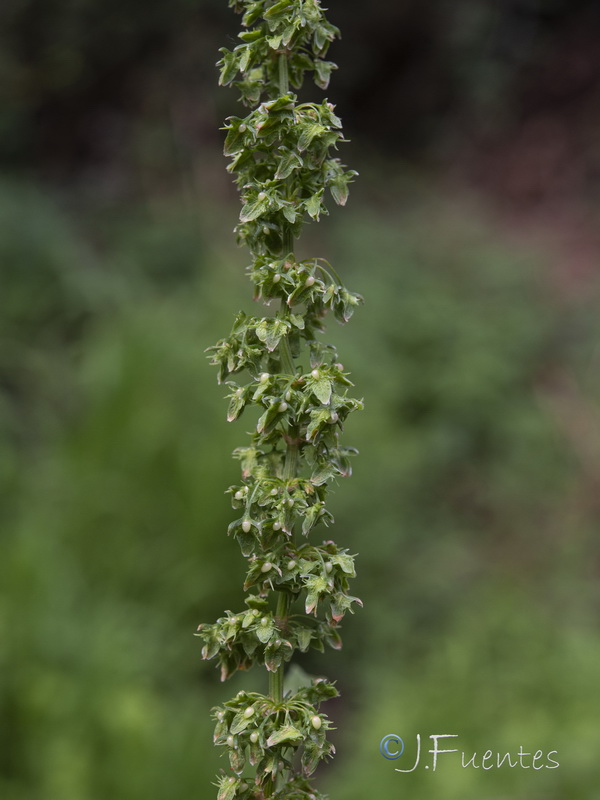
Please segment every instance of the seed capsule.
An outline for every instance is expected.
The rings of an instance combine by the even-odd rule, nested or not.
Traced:
[[[265,383],[270,379],[270,374],[266,372],[265,372],[260,375],[260,382],[264,384]]]
[[[278,490],[275,488],[274,488],[270,491],[270,495],[272,496],[276,496],[278,494]]]
[[[273,277],[273,283],[277,283],[280,281],[281,277],[279,274],[275,274]]]
[[[234,737],[230,735],[230,736],[227,737],[227,745],[230,747],[234,747],[234,743],[235,743]]]
[[[333,412],[330,417],[330,422],[333,424],[337,423],[339,419],[339,415],[335,412]]]
[[[322,726],[322,719],[318,716],[316,715],[312,717],[311,722],[312,725],[315,730],[319,730]]]
[[[272,564],[268,561],[263,564],[261,568],[261,572],[265,573],[271,570],[272,566]]]
[[[259,736],[258,732],[255,731],[251,733],[249,738],[252,743],[256,743],[258,741],[259,737]]]
[[[327,573],[331,573],[332,569],[333,569],[333,565],[331,561],[327,561],[326,563],[325,561],[325,569]]]
[[[257,198],[259,201],[263,201],[268,198],[265,192],[261,191],[258,195]]]
[[[292,393],[291,391],[287,391],[285,395],[285,399],[287,402],[291,401],[292,397]]]
[[[308,287],[309,287],[313,286],[315,282],[315,278],[312,276],[308,276],[305,282],[305,286]]]
[[[316,380],[318,380],[320,376],[320,373],[318,369],[313,369],[311,373],[311,377]]]
[[[289,561],[287,565],[288,570],[292,570],[295,568],[296,564],[295,559],[294,561],[293,559]]]
[[[264,616],[261,620],[261,625],[265,626],[268,625],[269,621],[269,618],[265,617]]]
[[[239,490],[235,492],[234,497],[235,499],[239,500],[243,498],[244,494],[242,490]]]
[[[239,131],[243,133],[244,132],[247,130],[247,126],[243,123],[239,125]]]
[[[276,530],[280,530],[281,528],[281,524],[279,521],[275,521],[273,524],[273,529]]]
[[[281,402],[279,405],[279,412],[283,413],[284,412],[288,409],[288,404],[285,402]]]
[[[243,714],[244,718],[248,719],[249,718],[254,714],[254,708],[250,706],[245,709]]]
[[[242,523],[242,530],[247,533],[251,530],[252,525],[250,521],[250,520],[245,519]]]

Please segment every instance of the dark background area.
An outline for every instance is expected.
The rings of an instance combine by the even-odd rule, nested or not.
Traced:
[[[381,0],[368,4],[332,2],[331,14],[344,33],[333,54],[343,67],[335,76],[334,94],[355,147],[432,166],[453,167],[476,182],[527,205],[543,200],[550,192],[583,193],[594,198],[597,194],[600,58],[597,43],[600,30],[600,8],[597,3],[560,0],[519,0],[491,3],[469,0],[389,3]],[[31,169],[36,176],[80,179],[92,170],[118,175],[128,189],[136,188],[131,157],[142,149],[144,135],[157,137],[155,157],[179,157],[185,164],[198,158],[199,149],[217,146],[223,113],[234,108],[232,94],[215,89],[215,54],[219,45],[235,43],[236,17],[220,0],[175,0],[170,3],[105,0],[7,0],[0,11],[3,79],[1,158],[7,169]]]
[[[339,67],[327,92],[345,122],[344,161],[360,172],[347,207],[305,230],[300,248],[327,257],[367,302],[347,327],[328,330],[367,407],[348,427],[346,442],[361,449],[353,477],[334,492],[335,527],[326,534],[358,554],[356,589],[366,608],[345,621],[343,652],[300,658],[304,670],[336,679],[343,696],[330,705],[339,757],[318,778],[332,798],[398,797],[456,800],[593,800],[598,797],[600,455],[599,356],[600,7],[597,2],[444,0],[358,3],[329,0],[330,18],[343,32],[330,54]],[[247,256],[232,241],[239,205],[221,154],[223,119],[238,111],[234,92],[217,87],[218,47],[235,45],[239,21],[222,0],[5,0],[0,7],[0,620],[0,799],[10,800],[172,800],[214,797],[213,775],[224,762],[212,748],[209,708],[244,687],[265,690],[266,677],[255,671],[223,686],[192,635],[196,626],[240,605],[244,562],[225,532],[233,514],[223,491],[239,477],[230,451],[247,441],[246,422],[226,425],[224,393],[202,351],[228,332],[237,309],[254,310],[244,269]],[[465,752],[558,750],[558,770],[463,769],[450,761],[436,772],[399,775],[379,753],[379,739],[392,731],[405,737],[410,760],[416,734],[453,732]],[[305,97],[321,99],[322,91],[306,85]]]

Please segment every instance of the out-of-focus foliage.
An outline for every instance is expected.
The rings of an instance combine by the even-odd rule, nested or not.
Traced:
[[[351,493],[340,491],[335,516],[360,565],[357,589],[366,606],[347,631],[344,657],[330,656],[344,699],[329,710],[337,725],[338,765],[326,775],[331,797],[396,796],[463,798],[499,797],[589,800],[597,781],[597,592],[594,581],[597,473],[593,353],[598,334],[592,304],[574,309],[544,286],[533,258],[500,245],[473,209],[425,197],[409,212],[387,194],[376,204],[332,221],[331,236],[318,245],[369,300],[349,330],[330,327],[368,401],[365,413],[349,425],[348,435],[361,449]],[[221,332],[233,305],[252,306],[239,254],[226,248],[234,210],[207,206],[199,216],[179,199],[121,214],[118,219],[69,215],[38,193],[13,182],[0,191],[1,322],[0,383],[2,557],[0,561],[0,719],[0,796],[5,800],[176,800],[207,791],[216,768],[207,711],[224,697],[217,673],[199,662],[195,622],[239,605],[236,545],[225,536],[231,513],[223,490],[238,474],[229,454],[238,441],[225,422],[222,394],[202,351]],[[378,754],[379,739],[392,731],[412,742],[417,734],[457,732],[465,750],[558,749],[561,768],[552,772],[444,769],[401,776]],[[308,672],[330,671],[320,655],[302,662]],[[571,419],[585,419],[584,448]]]

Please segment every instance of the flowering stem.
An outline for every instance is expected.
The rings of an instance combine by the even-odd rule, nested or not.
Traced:
[[[340,443],[345,418],[363,404],[348,394],[349,381],[334,347],[318,340],[326,312],[345,324],[363,298],[345,289],[334,270],[326,271],[317,258],[298,261],[293,246],[304,224],[326,212],[326,196],[344,206],[353,175],[332,152],[344,136],[332,103],[298,103],[298,90],[307,71],[324,90],[335,64],[326,60],[328,46],[340,33],[325,17],[319,3],[302,0],[229,0],[230,6],[243,13],[242,45],[222,50],[220,83],[235,84],[251,111],[245,118],[229,117],[224,148],[242,198],[237,240],[248,246],[252,260],[249,270],[256,300],[281,302],[278,313],[255,316],[238,313],[231,335],[210,348],[213,363],[219,368],[219,380],[230,388],[227,419],[233,423],[249,405],[261,409],[250,444],[233,452],[242,463],[242,483],[229,489],[238,517],[229,527],[247,561],[245,611],[228,611],[213,624],[201,624],[197,634],[203,641],[202,658],[217,658],[223,680],[258,663],[268,669],[268,695],[242,691],[214,711],[216,745],[227,748],[231,772],[220,774],[217,800],[315,800],[324,796],[313,790],[309,780],[319,762],[333,755],[334,748],[327,738],[331,723],[319,709],[322,702],[338,695],[333,683],[317,678],[284,697],[284,666],[297,652],[341,646],[339,622],[359,599],[349,595],[349,580],[355,575],[353,555],[330,540],[314,543],[307,539],[314,527],[334,521],[326,505],[328,484],[351,473],[349,458],[357,451]],[[248,765],[257,768],[253,782],[246,780]],[[304,612],[289,614],[293,602]]]

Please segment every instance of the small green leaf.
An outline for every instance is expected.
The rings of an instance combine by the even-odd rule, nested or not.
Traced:
[[[327,89],[329,84],[332,70],[337,69],[337,65],[333,62],[320,60],[315,60],[315,82],[321,89]]]
[[[348,181],[341,177],[338,178],[331,184],[330,189],[332,196],[337,204],[343,206],[346,204],[349,194],[348,185]]]
[[[294,741],[304,738],[302,732],[293,726],[291,725],[287,725],[270,735],[266,743],[267,747],[271,747],[287,741]]]
[[[218,63],[221,69],[219,84],[225,86],[231,83],[234,79],[239,71],[238,60],[236,54],[224,48],[220,48],[219,52],[223,53],[223,58]]]
[[[275,627],[271,619],[267,618],[266,622],[261,621],[260,625],[256,628],[256,635],[261,643],[266,644],[270,640],[273,635],[275,631]]]
[[[237,792],[237,789],[241,781],[235,778],[223,776],[219,783],[219,791],[217,796],[217,800],[234,800]]]
[[[310,480],[312,484],[316,486],[320,486],[324,484],[328,481],[334,476],[335,472],[334,468],[331,465],[327,464],[326,465],[322,465],[316,470],[312,474]]]
[[[318,219],[320,215],[322,208],[322,204],[321,200],[322,196],[322,189],[319,192],[309,198],[305,203],[305,208],[310,217],[314,219]]]
[[[245,752],[244,748],[238,747],[229,750],[229,756],[230,764],[232,771],[239,775],[243,772],[246,763]]]
[[[242,53],[239,64],[239,68],[242,73],[246,72],[251,61],[253,53],[251,46],[248,45],[244,46],[240,46]]]
[[[279,161],[277,170],[274,177],[277,180],[281,180],[289,177],[295,169],[297,169],[303,165],[303,160],[298,154],[290,150],[283,154]]]
[[[251,531],[245,532],[242,528],[238,528],[235,533],[235,538],[239,545],[243,556],[247,558],[251,556],[256,549],[256,544],[257,544],[255,535]]]
[[[285,205],[282,209],[282,212],[285,217],[291,224],[295,223],[297,216],[297,211],[289,205]]]
[[[263,749],[258,741],[255,743],[251,742],[249,748],[249,762],[253,767],[261,760],[263,753]]]
[[[325,132],[326,128],[317,123],[306,123],[301,126],[301,132],[298,141],[298,148],[301,152],[307,149],[310,145],[314,138]]]
[[[239,38],[243,40],[244,42],[248,43],[256,41],[263,37],[263,32],[259,29],[248,31],[244,31],[239,34]]]
[[[355,574],[354,560],[352,556],[345,553],[341,553],[330,557],[332,562],[333,563],[339,565],[343,572],[353,577]]]
[[[302,628],[297,631],[297,637],[298,647],[301,652],[306,652],[310,644],[312,636],[311,630],[307,628]]]
[[[319,401],[325,405],[329,404],[331,398],[332,388],[332,381],[328,378],[322,377],[313,384],[312,391]]]
[[[243,712],[238,712],[233,719],[228,733],[235,735],[240,733],[246,729],[253,721],[252,718],[248,718],[244,716]]]
[[[269,208],[269,200],[267,197],[263,198],[258,198],[257,198],[244,204],[240,213],[240,222],[249,222],[254,220],[261,216]]]
[[[231,422],[236,420],[244,409],[246,401],[243,395],[239,395],[235,392],[229,404],[227,415],[227,421]]]
[[[307,535],[311,528],[315,525],[319,518],[323,507],[323,502],[313,504],[306,512],[302,524],[302,534]]]
[[[271,18],[279,15],[287,10],[292,4],[292,0],[281,0],[268,9],[264,14],[265,18]]]

